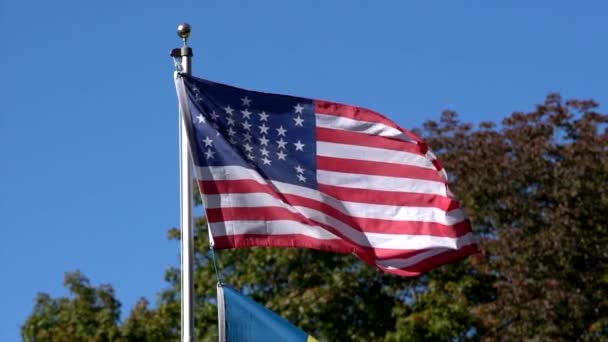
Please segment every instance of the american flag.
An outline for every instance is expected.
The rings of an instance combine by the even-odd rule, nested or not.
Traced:
[[[261,246],[307,248],[342,253],[353,253],[364,261],[387,272],[404,276],[413,276],[438,266],[458,260],[478,251],[469,221],[447,188],[447,175],[426,144],[413,134],[379,114],[363,108],[324,101],[245,90],[182,74],[176,81],[180,102],[186,123],[197,179],[215,249]]]

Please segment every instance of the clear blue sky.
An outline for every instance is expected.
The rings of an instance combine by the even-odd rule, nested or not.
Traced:
[[[188,21],[193,25],[194,73],[198,76],[251,89],[326,99],[366,106],[380,111],[407,128],[419,127],[424,120],[438,118],[442,109],[456,109],[466,121],[499,120],[514,110],[529,110],[549,92],[558,91],[566,98],[592,98],[608,104],[608,27],[606,23],[608,3],[604,1],[362,1],[347,0],[281,1],[116,1],[59,1],[5,0],[0,3],[0,233],[1,298],[0,313],[0,342],[19,340],[19,327],[32,309],[36,293],[42,291],[55,296],[67,294],[62,285],[63,272],[80,269],[96,284],[111,282],[123,304],[123,316],[141,295],[155,301],[155,294],[165,286],[163,276],[165,268],[178,263],[179,245],[166,240],[166,229],[178,225],[177,109],[169,50],[181,44],[174,31],[178,23]]]

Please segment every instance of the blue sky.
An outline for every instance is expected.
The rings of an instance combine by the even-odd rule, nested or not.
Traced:
[[[64,295],[63,272],[80,269],[96,284],[112,283],[126,315],[140,295],[155,300],[155,294],[164,287],[163,270],[178,263],[179,245],[166,240],[166,229],[178,225],[177,107],[169,49],[181,45],[174,28],[184,20],[193,26],[194,75],[246,88],[331,100],[365,106],[380,111],[406,128],[419,127],[425,119],[436,119],[444,108],[456,110],[466,121],[499,120],[515,110],[530,110],[550,92],[557,91],[567,98],[590,98],[608,104],[608,48],[606,44],[608,3],[601,1],[365,1],[361,0],[259,1],[67,1],[3,0],[0,4],[0,37],[3,45],[0,62],[0,265],[2,269],[0,319],[0,341],[19,340],[19,327],[32,309],[36,292]]]

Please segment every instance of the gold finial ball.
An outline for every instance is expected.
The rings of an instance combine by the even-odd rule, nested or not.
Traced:
[[[185,40],[186,39],[190,36],[191,30],[191,28],[189,24],[187,23],[183,23],[178,26],[177,31],[178,36]]]

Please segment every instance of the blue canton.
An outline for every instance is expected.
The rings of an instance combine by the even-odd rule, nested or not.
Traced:
[[[249,91],[189,76],[183,76],[190,101],[192,126],[196,143],[191,142],[195,163],[199,166],[240,166],[255,169],[263,178],[317,189],[316,168],[316,150],[314,105],[313,100],[289,96]]]

